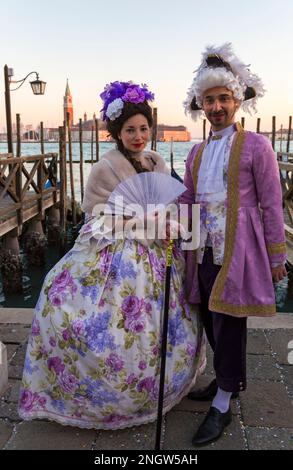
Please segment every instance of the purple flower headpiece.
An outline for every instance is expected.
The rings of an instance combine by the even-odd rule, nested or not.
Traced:
[[[120,116],[123,110],[124,102],[128,102],[136,104],[141,103],[147,100],[154,101],[154,94],[149,91],[146,84],[138,85],[131,82],[123,82],[115,81],[105,86],[104,91],[100,95],[100,96],[104,103],[104,105],[101,111],[101,116],[102,120],[114,120]]]

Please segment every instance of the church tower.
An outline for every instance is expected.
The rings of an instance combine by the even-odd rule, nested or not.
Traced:
[[[71,93],[69,87],[68,80],[67,78],[67,82],[66,89],[64,99],[64,103],[63,108],[64,106],[64,119],[66,123],[67,117],[67,113],[69,113],[69,125],[72,126],[73,124],[73,109],[72,98]]]

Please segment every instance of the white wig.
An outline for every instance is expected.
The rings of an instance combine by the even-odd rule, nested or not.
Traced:
[[[258,98],[263,96],[265,91],[262,82],[258,76],[251,73],[248,67],[236,57],[232,49],[231,43],[225,43],[222,47],[209,46],[203,54],[201,66],[197,69],[191,86],[188,90],[187,97],[183,104],[186,112],[190,114],[195,121],[203,114],[202,108],[202,98],[205,91],[216,86],[224,86],[232,92],[235,99],[239,101],[244,111],[251,112],[253,109],[256,113],[256,103]],[[195,105],[191,106],[192,102]]]

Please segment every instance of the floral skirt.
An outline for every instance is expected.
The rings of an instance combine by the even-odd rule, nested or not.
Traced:
[[[19,413],[22,419],[46,418],[67,425],[100,429],[119,429],[156,420],[160,370],[161,331],[165,286],[165,251],[155,244],[148,248],[134,240],[125,239],[111,243],[99,250],[92,241],[81,248],[76,244],[55,266],[47,275],[36,307],[26,355],[19,405]],[[164,413],[169,410],[185,396],[194,385],[198,371],[205,366],[205,343],[202,325],[195,310],[185,301],[183,284],[184,280],[185,264],[182,251],[176,245],[173,250],[173,264],[171,270],[170,304],[164,399]]]

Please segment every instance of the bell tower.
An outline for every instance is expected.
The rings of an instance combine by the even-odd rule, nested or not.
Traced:
[[[73,109],[72,98],[68,82],[68,78],[67,81],[64,99],[64,106],[63,104],[64,110],[64,117],[65,123],[67,118],[67,113],[69,113],[69,125],[72,126],[73,124]]]

